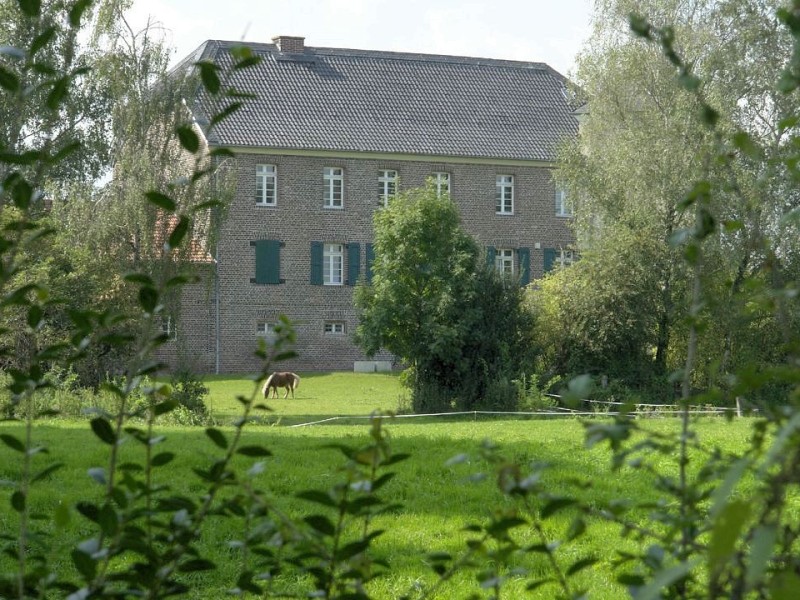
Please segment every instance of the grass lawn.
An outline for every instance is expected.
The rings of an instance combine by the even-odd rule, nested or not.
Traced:
[[[582,425],[576,420],[469,420],[420,423],[408,418],[388,421],[394,452],[409,452],[412,458],[393,467],[397,475],[386,487],[383,495],[403,505],[402,509],[378,519],[374,526],[387,532],[376,541],[375,552],[392,566],[390,573],[369,584],[368,592],[376,598],[395,599],[419,584],[428,585],[435,580],[424,562],[428,552],[441,551],[459,554],[473,535],[463,531],[465,524],[482,522],[492,509],[509,506],[509,501],[499,493],[492,476],[476,484],[473,475],[488,470],[477,449],[485,438],[499,443],[508,458],[521,463],[540,462],[550,464],[545,483],[553,493],[570,490],[573,479],[593,482],[583,493],[588,502],[600,502],[614,498],[656,499],[651,481],[639,471],[624,469],[610,476],[608,452],[604,448],[584,449]],[[375,409],[395,409],[401,391],[395,375],[369,374],[304,375],[295,400],[270,400],[272,424],[247,427],[244,443],[263,443],[273,452],[257,482],[279,508],[295,518],[319,509],[294,497],[299,490],[326,489],[337,481],[338,469],[344,460],[340,452],[322,447],[333,442],[357,445],[367,441],[368,426],[337,421],[306,427],[284,427],[279,424],[330,415],[363,415]],[[87,469],[105,464],[107,448],[93,436],[85,422],[51,421],[36,425],[34,437],[68,466],[35,485],[30,500],[35,511],[51,515],[60,501],[70,506],[89,496],[99,497],[102,489],[87,476]],[[201,494],[203,488],[191,468],[207,466],[219,452],[199,428],[165,427],[163,449],[178,453],[175,461],[157,471],[159,481],[182,493]],[[621,540],[617,526],[595,521],[577,546],[568,546],[566,560],[592,554],[601,561],[580,575],[580,582],[591,591],[590,598],[604,600],[626,597],[626,591],[614,582],[613,551],[633,542]],[[224,598],[237,573],[237,556],[227,544],[242,534],[227,521],[211,521],[201,543],[204,553],[220,566],[214,573],[192,574],[192,599]],[[695,429],[708,446],[734,449],[745,445],[752,421],[743,418],[730,423],[714,418],[699,420]],[[234,416],[237,403],[229,397],[249,393],[253,382],[220,377],[207,380],[214,412],[221,420]],[[75,543],[91,533],[85,520],[73,510],[70,524],[56,532],[49,551],[65,573],[71,573],[68,555]],[[478,589],[472,573],[457,577],[439,592],[437,599],[464,598]],[[0,480],[16,480],[19,475],[19,455],[0,445]],[[574,515],[567,510],[547,522],[549,538],[562,538]],[[306,591],[303,579],[287,576],[278,582],[281,590],[302,597]],[[0,532],[13,534],[17,526],[14,513],[4,508],[0,513]],[[678,420],[652,419],[647,426],[660,433],[678,428]],[[530,577],[510,582],[506,597],[521,597]],[[545,573],[544,558],[537,554],[525,566],[534,573]],[[524,597],[552,598],[556,589],[546,586]],[[22,434],[20,425],[0,422],[0,433]],[[447,460],[462,452],[470,457],[466,462],[448,466]],[[0,506],[8,507],[10,490],[0,487]],[[125,460],[134,459],[139,447],[127,443]],[[539,541],[533,534],[524,534],[519,543],[531,544]],[[0,571],[9,569],[8,557],[0,557]],[[35,460],[44,465],[49,458],[36,455]],[[668,472],[677,467],[666,463],[661,467]],[[244,469],[253,460],[241,458]]]
[[[400,385],[398,373],[361,373],[335,372],[331,373],[300,373],[301,381],[294,398],[283,399],[285,391],[281,388],[277,399],[272,398],[266,401],[271,411],[262,415],[271,423],[279,422],[283,424],[315,421],[332,416],[349,415],[367,416],[376,411],[397,411],[406,392]],[[240,376],[208,376],[203,380],[209,391],[207,403],[215,416],[221,421],[229,421],[241,413],[241,405],[236,400],[237,396],[251,397],[255,388],[253,381]],[[255,393],[261,398],[260,385]]]

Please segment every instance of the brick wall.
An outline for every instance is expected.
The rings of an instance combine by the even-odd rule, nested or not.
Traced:
[[[323,286],[310,284],[310,242],[360,243],[362,275],[366,264],[365,245],[372,240],[372,216],[378,208],[378,169],[398,170],[400,190],[422,186],[431,173],[439,171],[451,173],[451,194],[461,211],[464,227],[482,245],[531,248],[531,277],[542,276],[543,248],[568,245],[573,239],[566,219],[555,216],[555,192],[550,170],[542,167],[477,165],[454,162],[435,163],[420,161],[330,158],[239,154],[236,165],[239,174],[237,190],[219,237],[219,366],[221,372],[255,371],[259,364],[252,354],[257,342],[256,323],[276,321],[279,314],[285,314],[296,323],[299,357],[281,367],[298,371],[352,370],[354,361],[366,359],[350,339],[358,323],[352,305],[353,286]],[[212,279],[185,289],[180,328],[181,339],[173,344],[188,353],[201,371],[214,369],[216,349],[214,288]],[[269,239],[282,241],[280,275],[285,282],[277,285],[251,284],[255,271],[255,250],[250,241]],[[277,166],[277,205],[273,207],[255,205],[255,165],[262,163]],[[344,209],[323,209],[323,167],[344,168]],[[495,180],[497,173],[515,176],[514,215],[495,215]],[[345,322],[345,334],[324,334],[325,320]],[[344,277],[347,273],[347,255],[345,251]],[[392,359],[386,354],[375,359]]]

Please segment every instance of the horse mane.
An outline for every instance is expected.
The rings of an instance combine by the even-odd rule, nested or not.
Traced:
[[[271,373],[266,380],[262,389],[262,395],[266,397],[267,394],[272,380],[275,375],[275,373]]]

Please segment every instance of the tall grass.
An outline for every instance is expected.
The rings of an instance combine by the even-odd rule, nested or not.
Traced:
[[[442,550],[456,554],[470,536],[463,527],[486,518],[490,509],[504,506],[508,502],[491,479],[480,475],[490,473],[478,450],[483,440],[490,439],[501,445],[509,460],[550,464],[546,483],[554,493],[574,489],[574,481],[595,482],[583,492],[586,500],[600,505],[613,498],[657,499],[651,482],[638,471],[624,468],[613,478],[608,477],[608,455],[603,449],[583,450],[583,427],[576,419],[541,421],[492,420],[417,424],[404,419],[388,423],[394,451],[411,453],[410,459],[395,466],[396,478],[386,486],[386,495],[404,506],[391,514],[379,517],[376,526],[387,531],[376,543],[376,552],[391,566],[391,573],[370,583],[370,593],[377,598],[395,599],[419,583],[431,583],[432,574],[425,564],[427,552]],[[243,443],[264,443],[274,452],[256,483],[268,493],[275,505],[290,516],[301,517],[316,509],[295,496],[301,490],[323,488],[334,480],[343,461],[340,454],[326,446],[339,442],[351,443],[367,437],[366,425],[327,424],[299,428],[252,426],[245,430]],[[33,490],[30,499],[35,512],[51,515],[57,506],[72,507],[80,501],[102,496],[104,490],[87,476],[87,470],[103,464],[105,450],[84,424],[60,422],[36,425],[35,437],[49,448],[57,449],[66,466]],[[158,482],[182,493],[202,489],[191,469],[205,465],[213,454],[211,444],[200,428],[163,427],[165,451],[176,451],[175,461],[157,471]],[[242,533],[230,530],[230,520],[211,521],[202,541],[203,550],[220,568],[215,572],[190,575],[194,599],[222,598],[236,573],[238,556],[228,544]],[[613,581],[612,552],[623,544],[636,545],[634,540],[621,540],[617,526],[597,521],[575,551],[599,556],[600,563],[580,575],[596,600],[624,597],[624,589]],[[746,441],[751,423],[747,418],[728,423],[719,418],[697,421],[696,430],[709,448],[736,449]],[[66,556],[87,525],[84,519],[72,509],[70,520],[56,536],[50,551],[54,561],[67,574],[72,567]],[[467,597],[476,585],[467,571],[442,588],[437,599]],[[19,478],[19,464],[0,448],[0,480]],[[277,590],[302,594],[304,578],[287,571],[280,579]],[[573,516],[568,510],[550,523],[553,537],[561,536]],[[661,434],[679,427],[675,420],[652,420],[647,427]],[[7,510],[0,514],[0,531],[12,531],[17,516]],[[130,444],[123,446],[121,460],[135,459],[140,448]],[[0,433],[19,433],[20,426],[12,423],[0,424]],[[522,592],[522,579],[508,587],[509,597]],[[553,590],[545,590],[525,597],[549,598]],[[527,567],[544,572],[547,566],[533,561]],[[0,503],[8,501],[9,492],[0,488]],[[13,566],[0,557],[0,572]],[[455,463],[448,460],[464,452],[465,460]],[[661,472],[669,475],[669,465],[659,465]],[[648,514],[642,513],[638,517],[647,524]]]

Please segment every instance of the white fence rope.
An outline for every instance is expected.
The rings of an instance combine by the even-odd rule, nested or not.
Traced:
[[[572,417],[591,416],[596,417],[617,416],[623,413],[616,411],[584,411],[562,407],[554,407],[550,410],[534,411],[485,411],[481,410],[414,414],[401,414],[391,415],[396,419],[406,419],[444,417],[471,416],[476,419],[480,415],[508,416],[549,417]],[[636,407],[657,407],[659,410],[650,410],[625,414],[632,417],[643,417],[650,418],[662,416],[670,416],[682,414],[683,410],[677,405],[635,404]],[[289,428],[299,428],[342,420],[366,420],[374,417],[371,415],[340,415],[319,420],[285,426]],[[714,415],[719,416],[736,409],[720,407],[701,406],[690,406],[691,415]],[[594,401],[585,399],[582,401],[590,403],[614,405],[622,405],[625,403],[613,402]],[[560,398],[560,396],[550,395],[548,396]]]

